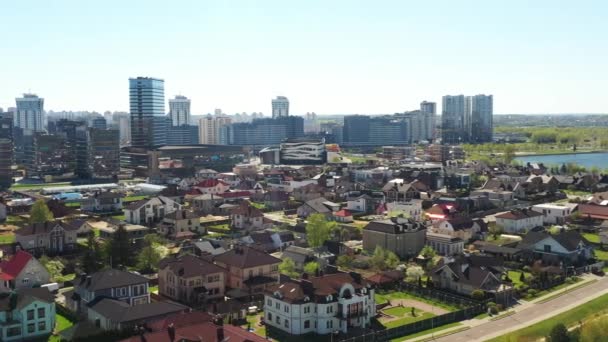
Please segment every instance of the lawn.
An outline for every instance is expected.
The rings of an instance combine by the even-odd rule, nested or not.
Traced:
[[[527,327],[498,337],[485,342],[497,342],[536,341],[548,335],[557,322],[563,323],[567,326],[579,325],[579,321],[586,321],[600,315],[608,313],[608,294],[606,294],[579,306],[550,318]]]
[[[144,195],[143,195],[140,195],[136,196],[128,196],[124,198],[123,198],[122,202],[125,203],[137,201],[141,200],[146,199],[149,197]]]
[[[6,225],[10,225],[19,226],[23,225],[27,223],[27,220],[20,216],[12,215],[8,215],[5,223]]]
[[[14,233],[5,233],[0,235],[0,245],[5,244],[10,244],[14,242],[15,242],[15,237]]]
[[[55,278],[54,280],[59,283],[65,282],[67,281],[71,281],[75,279],[76,275],[75,273],[71,273],[69,274],[63,275]]]
[[[67,186],[71,185],[71,183],[69,182],[61,182],[59,183],[53,183],[31,184],[13,184],[10,188],[10,190],[33,190],[40,189],[48,187]]]
[[[73,323],[65,317],[59,314],[56,314],[56,323],[54,331],[57,333],[71,327]],[[53,335],[49,337],[48,341],[51,342],[58,342],[62,339],[59,336]]]
[[[159,289],[158,285],[152,285],[154,286],[149,286],[149,292],[153,293],[158,294]]]
[[[565,282],[563,283],[543,291],[538,292],[535,296],[531,297],[526,297],[525,300],[530,300],[537,299],[537,298],[545,296],[554,292],[560,290],[577,283],[578,282],[582,281],[582,278],[576,278],[576,281],[573,283],[569,283]]]
[[[387,329],[393,328],[411,323],[427,319],[436,316],[431,313],[420,310],[416,310],[416,316],[411,316],[410,309],[405,313],[405,317],[394,320],[388,322],[382,323]]]
[[[70,202],[63,204],[67,207],[78,208],[80,208],[81,204],[78,202]]]
[[[400,342],[408,340],[411,340],[425,335],[438,332],[444,330],[455,327],[462,326],[462,323],[456,322],[444,325],[431,329],[426,330],[416,333],[408,335],[391,340],[391,342]]]
[[[382,294],[376,293],[375,298],[376,304],[380,304],[385,303],[389,300],[396,299],[411,299],[416,300],[432,305],[442,308],[449,311],[455,311],[459,309],[456,306],[439,301],[435,299],[430,299],[422,297],[415,296],[415,295],[403,292],[390,292],[392,293]]]
[[[512,281],[514,286],[517,285],[522,284],[522,282],[520,279],[521,275],[521,271],[516,271],[510,270],[512,271],[508,271],[508,276],[511,280]],[[524,272],[524,277],[527,279],[532,275],[528,272]]]
[[[252,331],[259,336],[265,337],[266,335],[266,329],[264,325],[259,327],[258,323],[260,322],[260,317],[262,317],[263,313],[252,315],[247,315],[246,318],[247,324],[243,325],[242,328],[246,329],[249,327],[254,330]]]
[[[582,236],[587,240],[590,242],[595,243],[600,243],[600,238],[598,234],[587,233],[583,233]]]
[[[258,209],[263,210],[267,207],[265,205],[264,203],[254,202],[250,202],[251,206]]]
[[[394,307],[387,309],[382,310],[385,314],[396,317],[400,317],[404,316],[408,313],[412,311],[406,307],[396,306],[398,307]]]
[[[597,249],[594,250],[594,251],[596,259],[604,261],[608,261],[608,251],[604,251]]]
[[[123,214],[111,216],[113,218],[117,220],[121,220],[124,221],[125,219],[125,215],[123,212]]]

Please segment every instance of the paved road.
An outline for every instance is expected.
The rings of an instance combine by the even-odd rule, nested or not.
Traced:
[[[461,342],[483,341],[524,327],[549,318],[608,292],[608,278],[602,278],[597,282],[574,290],[547,302],[540,304],[531,304],[526,308],[512,315],[496,321],[488,321],[479,325],[475,326],[468,330],[441,338],[435,340],[445,342]]]

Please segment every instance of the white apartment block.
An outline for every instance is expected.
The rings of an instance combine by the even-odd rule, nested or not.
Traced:
[[[199,142],[202,144],[220,144],[220,132],[222,127],[232,124],[232,119],[227,116],[213,116],[209,115],[199,120]]]
[[[272,118],[276,118],[289,116],[289,101],[287,97],[281,96],[277,96],[276,99],[272,99]]]
[[[44,99],[39,97],[35,94],[23,94],[23,98],[16,98],[16,114],[14,120],[14,126],[32,132],[37,132],[44,131]]]
[[[578,204],[574,203],[566,203],[562,204],[554,203],[546,203],[532,206],[532,210],[539,213],[543,214],[543,223],[548,224],[558,224],[556,225],[564,224],[566,220],[577,208]]]
[[[190,125],[190,114],[191,100],[184,96],[178,95],[173,99],[169,99],[169,106],[170,110],[169,115],[173,126]]]

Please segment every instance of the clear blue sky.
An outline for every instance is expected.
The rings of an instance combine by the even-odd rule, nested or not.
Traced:
[[[14,106],[14,98],[28,89],[44,97],[46,110],[128,110],[128,77],[153,76],[165,79],[166,98],[180,93],[191,98],[193,114],[203,114],[221,107],[226,113],[261,111],[269,115],[271,97],[284,94],[291,100],[291,113],[390,113],[416,108],[421,100],[440,101],[444,94],[495,94],[495,113],[608,112],[608,1],[504,0],[467,1],[373,0],[230,1],[76,0],[1,1],[2,27],[0,31],[0,107]]]

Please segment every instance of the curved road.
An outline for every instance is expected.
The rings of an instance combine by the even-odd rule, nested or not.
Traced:
[[[530,325],[539,321],[544,320],[575,307],[585,303],[608,292],[608,278],[603,278],[594,283],[581,287],[544,303],[535,304],[533,303],[527,304],[527,307],[510,316],[494,321],[488,321],[472,327],[468,330],[436,339],[435,341],[448,342],[461,342],[484,341]]]

